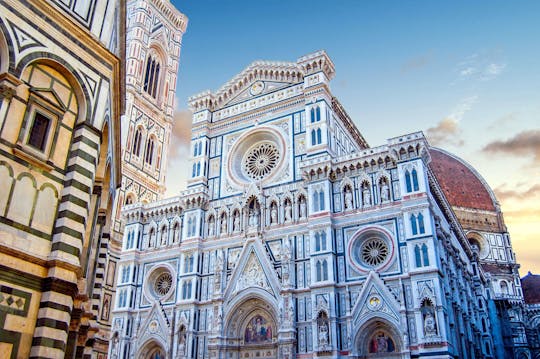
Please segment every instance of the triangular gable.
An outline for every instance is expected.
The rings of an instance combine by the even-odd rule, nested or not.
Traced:
[[[225,302],[242,293],[247,292],[251,289],[256,288],[261,289],[271,294],[274,298],[278,298],[280,287],[277,276],[273,270],[273,266],[268,257],[264,249],[257,239],[252,239],[247,242],[238,260],[238,262],[228,283],[224,294]]]
[[[255,80],[245,86],[247,87],[244,90],[239,92],[236,96],[230,99],[226,102],[222,104],[222,107],[229,106],[252,99],[272,92],[292,85],[294,83],[288,82],[283,82],[267,81]]]
[[[255,61],[219,89],[215,94],[216,104],[220,107],[241,101],[250,97],[273,91],[279,88],[302,82],[304,74],[302,70],[296,63],[286,62]],[[261,92],[256,88],[250,93],[251,86],[259,82],[263,84]]]
[[[144,343],[150,338],[159,339],[163,344],[167,343],[168,339],[170,336],[170,329],[171,331],[169,320],[166,318],[162,308],[159,302],[155,301],[147,317],[144,322],[139,328],[139,333],[138,335],[140,343]]]
[[[400,322],[400,305],[381,279],[376,272],[371,271],[368,276],[365,282],[352,311],[353,315],[353,327],[357,328],[369,320],[376,317],[384,318],[398,326]]]

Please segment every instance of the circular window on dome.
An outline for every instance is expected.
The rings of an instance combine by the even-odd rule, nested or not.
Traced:
[[[363,272],[364,272],[374,269],[382,270],[391,261],[393,254],[393,244],[391,234],[381,228],[370,228],[359,231],[358,234],[354,235],[349,246],[349,256],[355,268]]]
[[[280,156],[279,151],[273,143],[267,142],[257,144],[248,150],[242,161],[242,168],[245,174],[252,179],[256,180],[260,180],[266,177],[274,170],[278,163]]]
[[[149,297],[158,298],[162,299],[167,296],[171,294],[174,287],[174,278],[172,270],[166,266],[159,266],[151,271],[147,277],[145,288],[146,295]]]

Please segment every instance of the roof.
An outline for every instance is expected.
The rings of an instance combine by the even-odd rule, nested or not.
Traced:
[[[521,279],[521,284],[524,297],[526,304],[536,304],[540,303],[540,275],[533,274],[529,271],[527,275]]]
[[[453,155],[441,149],[430,147],[429,151],[431,158],[430,166],[434,173],[446,197],[452,206],[490,211],[496,211],[496,200],[492,190],[474,168],[464,161]]]

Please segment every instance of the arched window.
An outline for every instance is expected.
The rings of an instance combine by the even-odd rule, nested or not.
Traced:
[[[321,237],[321,250],[325,250],[327,249],[326,240],[326,232],[321,232],[320,239]]]
[[[150,54],[147,59],[147,62],[143,87],[144,91],[151,95],[152,97],[157,98],[157,92],[160,74],[160,70],[161,66],[158,58],[154,54]]]
[[[315,122],[315,109],[313,108],[311,108],[310,115],[310,122],[313,123]]]
[[[155,245],[154,243],[155,231],[153,227],[151,230],[150,228],[149,237],[149,243],[148,247],[150,248],[154,246]]]
[[[417,217],[418,223],[418,232],[421,234],[425,233],[424,222],[422,213],[419,213]]]
[[[500,283],[501,293],[504,294],[509,294],[508,283],[507,285],[506,281],[502,280]]]
[[[130,194],[126,196],[125,205],[128,205],[133,204],[134,200],[133,202],[133,196]]]
[[[322,132],[320,128],[318,128],[317,131],[317,144],[321,144],[322,142]]]
[[[416,245],[414,249],[415,255],[415,260],[416,266],[417,268],[422,266],[421,253],[419,245]]]
[[[319,210],[319,194],[316,190],[314,193],[313,191],[313,211],[315,212]]]
[[[202,142],[199,142],[198,145],[198,155],[202,155]]]
[[[411,176],[409,170],[406,170],[405,173],[406,191],[408,192],[412,192]]]
[[[418,234],[417,221],[416,215],[412,214],[410,216],[411,229],[412,235],[414,235]]]
[[[195,143],[193,149],[193,157],[199,156],[198,155],[198,147],[197,143]]]
[[[194,261],[194,256],[192,255],[186,255],[184,262],[184,273],[189,273],[193,271]]]
[[[201,172],[201,165],[199,161],[197,164],[197,171],[196,169],[197,176],[200,176]]]
[[[147,164],[152,165],[153,161],[154,149],[154,139],[153,137],[149,137],[146,144],[145,161]]]
[[[325,208],[325,202],[324,195],[324,191],[321,190],[319,193],[319,210],[324,210]]]
[[[140,156],[140,152],[142,137],[142,133],[139,127],[135,131],[134,140],[132,149],[132,153],[136,156],[138,157]]]
[[[317,106],[316,108],[316,112],[315,116],[316,118],[316,122],[320,121],[321,119],[321,114],[320,107]]]
[[[320,251],[321,249],[321,245],[320,236],[318,232],[316,232],[315,235],[315,249],[316,251]]]
[[[322,280],[324,281],[328,280],[328,264],[327,260],[323,260],[322,263]]]
[[[413,188],[414,191],[418,191],[419,189],[418,178],[416,169],[413,168],[411,176],[412,176],[412,180]]]
[[[424,243],[422,246],[423,266],[429,266],[429,262],[428,249],[427,245]]]
[[[188,221],[187,236],[190,237],[194,235],[194,233],[192,233],[193,220],[194,219],[190,217],[189,216]]]
[[[316,132],[317,131],[313,130],[311,132],[311,143],[312,147],[314,145],[316,145]]]
[[[322,275],[322,265],[320,261],[317,261],[316,266],[316,279],[317,281],[321,281]]]

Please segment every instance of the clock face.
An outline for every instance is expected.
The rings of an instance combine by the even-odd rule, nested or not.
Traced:
[[[254,82],[250,88],[250,94],[254,96],[259,94],[263,91],[265,86],[264,82],[260,81],[256,81],[255,84]]]

